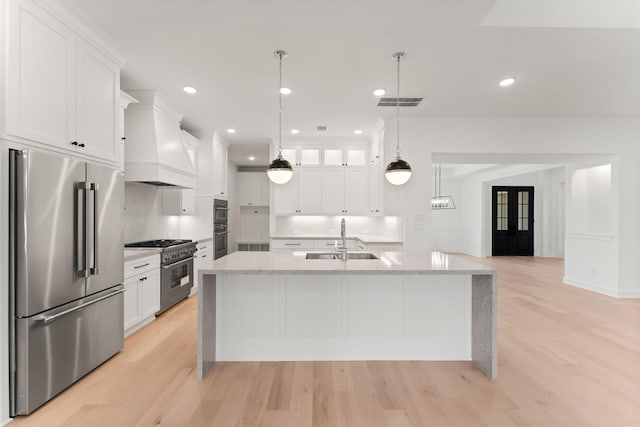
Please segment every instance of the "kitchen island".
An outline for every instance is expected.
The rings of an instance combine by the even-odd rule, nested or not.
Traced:
[[[201,380],[216,361],[353,360],[472,360],[491,380],[497,377],[496,314],[496,274],[493,270],[458,257],[437,252],[422,253],[386,252],[376,253],[378,259],[351,259],[347,261],[332,259],[306,259],[306,253],[252,252],[236,252],[215,261],[212,269],[199,271],[201,286],[198,303],[198,376]]]

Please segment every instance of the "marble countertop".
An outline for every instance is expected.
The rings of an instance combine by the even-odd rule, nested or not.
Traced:
[[[127,262],[135,260],[149,256],[160,254],[162,250],[159,248],[125,248],[124,251],[124,261]]]
[[[338,260],[305,260],[306,252],[277,252],[235,252],[214,261],[212,270],[200,270],[205,274],[299,274],[312,273],[316,274],[347,273],[406,274],[495,274],[494,270],[459,257],[439,252],[375,252],[379,259],[373,260],[349,260],[345,262]]]
[[[372,243],[386,243],[401,244],[404,242],[398,239],[380,235],[357,234],[355,235],[348,235],[346,240],[359,240],[365,244]],[[295,235],[283,235],[271,236],[270,238],[274,240],[294,240],[298,239],[321,240],[325,239],[328,240],[341,240],[341,235],[311,235],[297,234]]]

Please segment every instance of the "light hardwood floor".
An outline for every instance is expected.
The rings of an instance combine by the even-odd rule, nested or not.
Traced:
[[[399,426],[640,426],[640,300],[620,300],[592,293],[561,284],[563,261],[555,259],[503,257],[474,260],[498,270],[498,333],[499,363],[498,380],[493,383],[469,362],[356,362],[218,363],[202,383],[196,380],[196,300],[192,297],[127,339],[122,352],[30,416],[16,419],[12,426],[123,426],[146,425],[177,426],[342,426],[346,427]]]

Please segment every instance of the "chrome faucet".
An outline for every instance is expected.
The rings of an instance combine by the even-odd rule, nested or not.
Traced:
[[[335,243],[336,245],[336,252],[338,252],[341,260],[343,261],[347,261],[347,255],[346,232],[346,223],[344,218],[342,218],[341,223],[341,246],[337,246],[337,242]]]

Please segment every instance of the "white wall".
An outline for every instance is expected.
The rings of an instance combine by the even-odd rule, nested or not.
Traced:
[[[570,118],[472,117],[464,118],[448,117],[430,118],[408,117],[402,119],[402,157],[410,162],[414,172],[411,181],[402,187],[396,187],[386,184],[384,188],[385,213],[402,216],[405,220],[405,247],[410,250],[430,250],[433,242],[431,231],[431,212],[427,205],[428,193],[425,189],[432,189],[432,177],[431,166],[433,153],[481,153],[550,154],[584,153],[608,155],[615,154],[618,160],[612,165],[612,183],[614,193],[619,194],[614,243],[618,250],[614,262],[616,275],[601,274],[597,287],[616,289],[617,296],[640,296],[640,282],[635,271],[637,247],[640,237],[640,195],[637,190],[640,174],[640,123],[637,119],[615,118]],[[565,267],[577,271],[596,267],[605,272],[608,268],[608,260],[595,260],[596,265],[567,242],[565,249]],[[385,134],[385,162],[391,161],[395,146],[395,130],[390,119]],[[610,253],[608,244],[596,243],[599,253]],[[427,232],[422,226],[422,219],[427,221]]]
[[[163,206],[162,191],[160,187],[147,184],[128,182],[125,185],[125,228],[124,235],[125,243],[147,240],[167,238],[180,238],[180,216],[166,216],[163,212]]]
[[[459,252],[477,256],[491,256],[491,206],[491,186],[534,186],[534,256],[562,257],[564,233],[560,220],[564,221],[564,205],[560,203],[559,192],[565,177],[564,167],[554,167],[550,170],[548,165],[512,165],[490,168],[456,178],[446,179],[443,175],[442,186],[442,194],[452,196],[456,205],[456,210],[433,210],[431,228],[433,239],[433,249],[448,252]]]
[[[611,158],[606,163],[574,165],[567,170],[568,197],[567,204],[567,250],[578,255],[584,261],[582,265],[571,264],[566,266],[564,281],[572,285],[613,296],[623,296],[616,285],[619,279],[618,260],[619,248],[618,197],[613,180],[612,171],[617,159]]]

